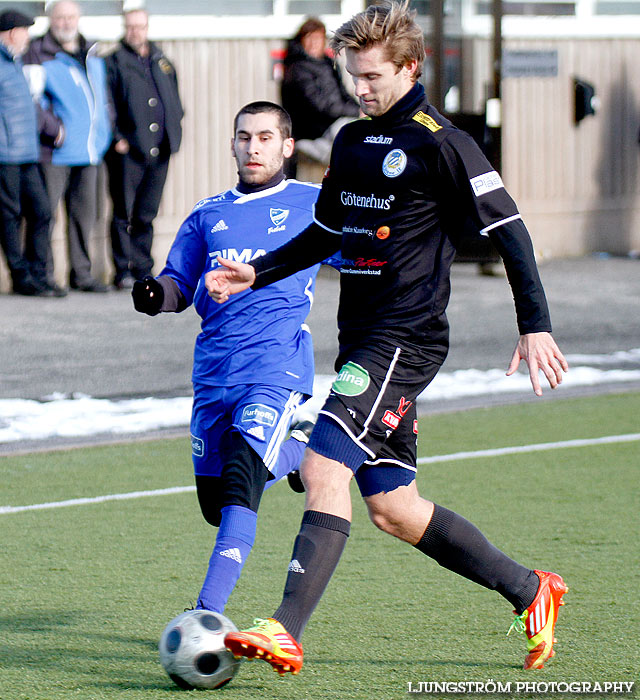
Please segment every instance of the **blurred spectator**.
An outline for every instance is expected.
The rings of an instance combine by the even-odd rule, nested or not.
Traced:
[[[26,50],[29,42],[28,27],[34,23],[33,19],[15,10],[6,10],[0,14],[0,121],[2,125],[0,132],[0,241],[11,273],[13,293],[32,296],[55,296],[55,292],[47,283],[46,270],[50,217],[50,207],[41,170],[39,164],[38,112],[22,69],[21,57]],[[26,241],[23,249],[21,227],[23,218],[27,221]]]
[[[281,93],[282,105],[291,115],[293,126],[293,135],[296,142],[296,150],[322,163],[328,164],[333,140],[341,127],[359,115],[359,106],[344,86],[338,69],[331,58],[326,54],[326,27],[318,18],[309,18],[302,25],[295,36],[288,42]]]
[[[69,260],[69,282],[71,287],[86,292],[107,292],[107,287],[92,276],[89,251],[90,239],[97,218],[97,185],[98,167],[111,141],[111,132],[104,60],[96,55],[96,46],[88,43],[78,30],[80,11],[78,4],[72,0],[58,0],[47,5],[50,27],[44,36],[34,40],[25,56],[25,63],[40,66],[29,71],[31,85],[42,84],[42,104],[62,119],[65,133],[64,142],[56,150],[43,145],[41,155],[51,209],[54,214],[63,195],[67,217],[67,233]]]
[[[151,253],[153,238],[153,222],[157,214],[167,174],[170,155],[177,152],[180,146],[182,134],[181,122],[183,115],[175,69],[157,45],[148,41],[148,15],[145,10],[137,9],[124,13],[125,34],[119,46],[106,60],[108,81],[115,112],[114,140],[106,158],[109,174],[109,184],[113,207],[113,215],[110,229],[113,259],[115,268],[114,285],[120,289],[132,288],[134,279],[141,279],[151,274],[154,262]]]

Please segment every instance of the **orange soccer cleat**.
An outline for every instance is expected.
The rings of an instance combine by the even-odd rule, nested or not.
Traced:
[[[528,638],[528,652],[523,666],[525,670],[543,668],[545,662],[555,654],[553,646],[556,641],[554,634],[554,630],[557,619],[559,607],[564,604],[563,596],[569,590],[560,575],[554,573],[535,570],[540,580],[540,584],[536,595],[530,606],[521,614],[516,616],[509,630],[508,635],[514,628],[518,631],[525,632]]]
[[[278,621],[272,618],[264,619],[254,619],[254,626],[244,631],[232,632],[226,635],[224,642],[227,649],[237,658],[244,657],[248,659],[261,659],[269,663],[281,676],[288,672],[297,675],[302,667],[303,663],[303,649]]]

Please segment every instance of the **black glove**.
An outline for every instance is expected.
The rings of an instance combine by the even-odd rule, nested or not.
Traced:
[[[162,286],[156,279],[149,275],[140,280],[135,281],[131,292],[135,309],[139,312],[154,316],[160,313],[164,300],[164,291]]]

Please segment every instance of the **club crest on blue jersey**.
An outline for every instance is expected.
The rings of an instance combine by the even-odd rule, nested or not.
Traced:
[[[253,422],[269,427],[273,427],[277,421],[278,417],[278,412],[272,408],[263,404],[255,403],[248,405],[244,408],[240,419],[242,423]]]
[[[276,208],[270,208],[270,218],[274,226],[268,228],[267,232],[268,234],[280,232],[286,229],[284,223],[289,216],[290,210],[286,209]]]
[[[405,169],[407,164],[407,157],[403,150],[399,149],[394,149],[387,154],[383,162],[382,167],[383,174],[390,178],[398,177]]]
[[[284,223],[287,218],[289,214],[290,210],[286,209],[276,208],[270,208],[270,216],[271,220],[275,226],[279,226]]]

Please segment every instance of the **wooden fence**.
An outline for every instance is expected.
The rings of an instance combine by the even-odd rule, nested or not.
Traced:
[[[640,248],[640,190],[639,177],[640,83],[636,72],[640,62],[640,41],[628,39],[568,39],[507,41],[505,48],[558,50],[558,76],[546,78],[504,78],[503,83],[503,180],[520,207],[540,257],[578,256],[597,250],[621,255]],[[183,148],[172,160],[159,216],[155,223],[154,254],[157,272],[162,266],[178,226],[198,200],[235,184],[236,172],[230,149],[233,116],[241,105],[256,99],[278,100],[278,84],[274,79],[271,51],[282,48],[281,40],[187,40],[161,42],[163,49],[176,65],[185,111]],[[489,43],[483,39],[466,39],[462,58],[466,63],[463,103],[481,111],[489,67]],[[109,204],[103,177],[99,190],[100,212],[92,245],[94,273],[109,282],[112,275],[108,237]],[[573,121],[573,80],[574,75],[594,84],[600,103],[597,113],[576,126]],[[68,276],[63,216],[59,214],[53,237],[56,278],[63,285]],[[0,262],[0,290],[10,289],[5,261]]]

